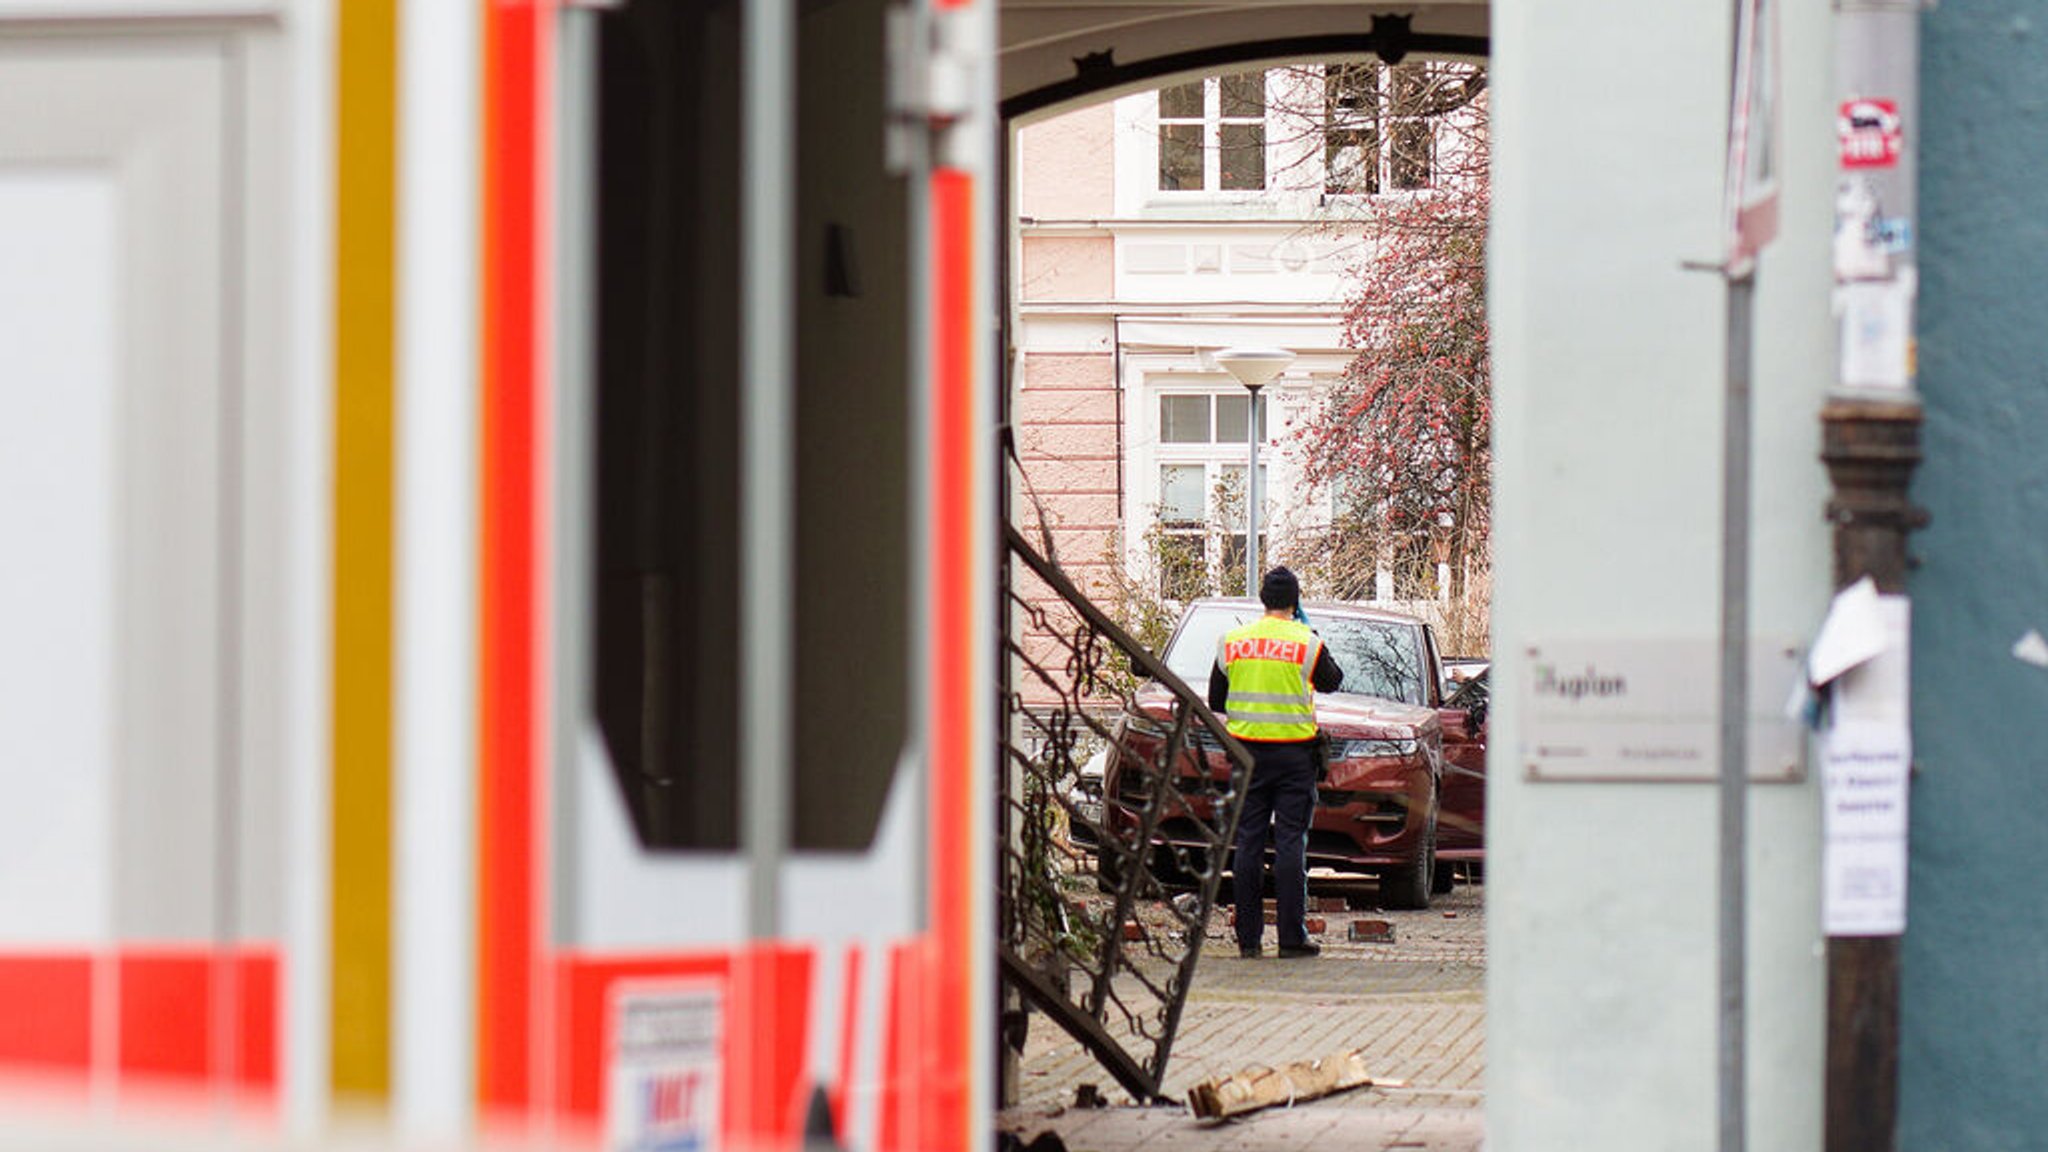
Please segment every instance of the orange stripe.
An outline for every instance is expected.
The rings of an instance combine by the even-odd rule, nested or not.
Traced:
[[[856,1038],[859,1026],[860,990],[862,952],[858,943],[847,946],[842,976],[842,1009],[836,1079],[828,1097],[835,1134],[842,1145],[851,1145],[846,1104],[855,1074]]]
[[[194,1080],[206,1079],[209,1069],[209,1023],[212,1013],[210,972],[213,958],[205,949],[123,951],[119,956],[119,1067],[123,1077],[146,1075]]]
[[[278,999],[280,955],[273,942],[219,949],[207,944],[152,944],[92,952],[0,955],[0,1069],[84,1075],[92,1062],[94,1005],[114,1014],[113,1051],[98,1054],[128,1082],[197,1087],[229,1081],[267,1097],[276,1087],[277,1054],[281,1044]],[[94,988],[93,969],[104,962],[116,977],[103,988]],[[233,1018],[215,1016],[220,996],[234,999]],[[232,1029],[222,1045],[213,1044],[216,1025]]]
[[[536,1101],[537,1070],[545,1066],[537,1038],[536,1004],[544,986],[538,972],[543,930],[538,872],[541,755],[538,570],[539,450],[545,436],[539,394],[540,205],[541,63],[548,4],[485,2],[485,136],[482,349],[479,676],[479,859],[480,879],[477,1036],[479,1101],[486,1112],[522,1111]]]
[[[330,911],[331,985],[328,1026],[331,1085],[337,1094],[382,1100],[390,1088],[391,989],[391,849],[393,606],[395,232],[397,0],[353,0],[337,7],[335,203],[333,649]]]
[[[917,1042],[918,1014],[910,992],[920,986],[915,963],[915,945],[898,945],[891,948],[887,960],[889,967],[885,1011],[877,1142],[881,1152],[904,1152],[911,1148],[912,1105],[920,1086],[914,1077],[924,1069],[912,1067],[912,1054]]]
[[[0,1069],[71,1070],[83,1076],[90,1067],[92,1040],[92,955],[81,952],[0,956]]]
[[[932,1075],[926,1086],[929,1124],[923,1143],[932,1147],[971,1147],[975,1139],[967,1107],[975,990],[972,986],[974,842],[974,714],[982,651],[975,631],[977,446],[983,431],[975,426],[973,310],[975,279],[974,180],[966,171],[940,169],[931,177],[933,330],[931,627],[929,633],[932,799],[931,920],[937,972],[930,1022]]]
[[[264,1092],[275,1089],[280,1018],[277,997],[280,954],[273,944],[249,944],[234,948],[215,948],[209,945],[172,945],[122,948],[116,955],[119,975],[118,1007],[119,1067],[124,1079],[134,1077],[192,1081],[230,1082]],[[224,1019],[216,1016],[217,996],[232,999],[233,1015]],[[222,1044],[211,1043],[215,1025],[223,1022],[230,1031]]]

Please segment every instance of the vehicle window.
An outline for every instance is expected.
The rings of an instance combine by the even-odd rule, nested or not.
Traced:
[[[1164,660],[1172,670],[1199,693],[1205,691],[1218,643],[1225,632],[1253,619],[1258,614],[1248,605],[1237,608],[1217,606],[1194,609],[1188,614],[1170,642]]]
[[[1451,698],[1448,703],[1451,707],[1470,709],[1488,700],[1488,685],[1486,673],[1482,672],[1475,678],[1464,683]]]
[[[1424,674],[1420,661],[1420,649],[1413,626],[1397,623],[1329,617],[1313,623],[1345,675],[1341,691],[1381,697],[1418,705],[1427,703]]]
[[[729,850],[737,847],[741,813],[739,761],[743,509],[740,345],[745,313],[738,293],[742,188],[739,0],[632,0],[602,8],[594,73],[593,302],[592,703],[640,842],[650,849]],[[790,422],[794,445],[791,617],[790,848],[852,852],[873,842],[910,734],[912,536],[910,470],[873,464],[910,459],[910,266],[876,260],[864,265],[858,291],[818,276],[792,295],[797,327]],[[908,187],[851,128],[883,116],[882,71],[864,69],[860,85],[833,84],[831,98],[803,100],[797,232],[823,239],[835,221],[861,220],[861,243],[880,253],[906,249]],[[861,53],[881,53],[881,23],[813,4],[804,19],[861,25],[863,40],[805,33],[798,76],[822,76]]]
[[[740,783],[732,743],[740,706],[736,684],[740,469],[737,347],[742,322],[735,293],[704,286],[733,284],[739,262],[737,154],[738,78],[711,63],[739,49],[734,5],[660,6],[642,3],[604,12],[594,87],[597,120],[593,180],[599,201],[595,245],[592,569],[593,706],[637,835],[647,848],[735,849]]]
[[[1341,691],[1381,697],[1419,705],[1426,701],[1423,671],[1419,662],[1419,645],[1412,625],[1325,615],[1311,623],[1345,674]],[[1218,642],[1225,632],[1256,617],[1250,605],[1239,607],[1214,606],[1195,609],[1188,615],[1170,643],[1164,659],[1169,667],[1199,693],[1205,689]]]

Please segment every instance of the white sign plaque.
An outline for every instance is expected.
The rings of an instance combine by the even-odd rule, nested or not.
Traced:
[[[716,980],[622,983],[611,996],[605,1147],[611,1152],[715,1152],[719,1145],[724,986]]]
[[[1652,640],[1579,640],[1546,642],[1527,648],[1520,678],[1523,734],[1520,750],[1526,776],[1535,781],[1577,780],[1703,782],[1719,778],[1719,643],[1713,638]],[[1804,768],[1805,732],[1800,723],[1784,714],[1785,705],[1803,675],[1798,647],[1757,639],[1750,649],[1748,752],[1750,779],[1764,782],[1799,780]]]

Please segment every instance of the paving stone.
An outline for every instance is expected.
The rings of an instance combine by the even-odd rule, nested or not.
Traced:
[[[1461,885],[1429,911],[1380,913],[1364,921],[1385,923],[1398,942],[1378,945],[1350,939],[1352,928],[1324,942],[1320,958],[1278,964],[1270,951],[1258,960],[1238,958],[1226,908],[1217,910],[1210,930],[1222,938],[1204,950],[1176,1034],[1164,1090],[1177,1101],[1199,1080],[1359,1047],[1376,1073],[1406,1081],[1407,1087],[1359,1089],[1288,1108],[1269,1109],[1223,1125],[1201,1125],[1180,1108],[1123,1106],[1086,1110],[1063,1109],[1079,1082],[1111,1083],[1090,1054],[1043,1016],[1034,1012],[1019,1077],[1020,1102],[1000,1117],[1004,1127],[1026,1137],[1051,1127],[1077,1152],[1273,1152],[1294,1148],[1370,1152],[1477,1152],[1483,1142],[1485,931],[1482,885]]]

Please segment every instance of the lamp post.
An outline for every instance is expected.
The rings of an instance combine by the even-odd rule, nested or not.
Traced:
[[[1235,377],[1250,393],[1247,422],[1248,459],[1246,509],[1246,586],[1248,596],[1257,597],[1260,585],[1258,534],[1259,489],[1258,484],[1258,402],[1260,389],[1294,361],[1294,354],[1281,348],[1226,348],[1213,355],[1214,362]]]

